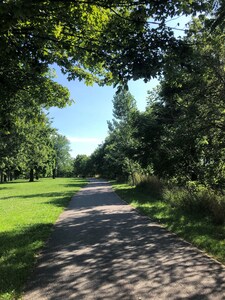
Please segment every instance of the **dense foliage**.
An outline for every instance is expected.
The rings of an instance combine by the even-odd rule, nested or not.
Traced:
[[[213,1],[192,0],[154,1],[132,0],[115,1],[91,0],[87,1],[79,0],[60,1],[50,0],[44,1],[11,0],[0,2],[0,67],[1,71],[0,76],[1,90],[5,92],[5,98],[10,90],[12,94],[28,84],[41,84],[43,79],[41,75],[47,69],[49,64],[57,63],[70,79],[83,79],[88,83],[95,81],[101,83],[126,81],[132,78],[143,78],[148,79],[157,74],[162,66],[163,54],[166,50],[176,43],[172,29],[167,26],[167,19],[179,15],[191,15],[200,12],[207,12],[211,10]]]

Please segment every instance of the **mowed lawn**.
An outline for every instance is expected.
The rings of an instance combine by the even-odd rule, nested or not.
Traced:
[[[40,180],[32,183],[27,181],[16,181],[4,184],[0,184],[0,299],[18,299],[22,289],[35,263],[38,253],[48,238],[55,222],[60,214],[68,204],[71,198],[80,188],[86,184],[85,179],[65,178],[58,178],[54,180],[50,178]]]

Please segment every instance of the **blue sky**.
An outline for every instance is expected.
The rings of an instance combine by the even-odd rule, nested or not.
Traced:
[[[75,103],[63,109],[55,108],[51,108],[49,111],[49,117],[52,118],[52,123],[53,127],[57,128],[59,133],[65,135],[71,143],[71,155],[74,157],[79,154],[84,154],[89,155],[97,148],[98,144],[102,143],[107,135],[108,129],[107,124],[107,120],[112,120],[112,100],[116,90],[111,87],[101,87],[94,85],[93,87],[87,86],[82,82],[76,81],[72,81],[68,82],[65,75],[61,74],[60,70],[56,67],[57,76],[56,81],[69,89],[72,99],[74,99]],[[154,79],[148,83],[144,83],[142,80],[129,82],[129,90],[136,100],[137,104],[139,110],[144,111],[146,104],[147,92],[157,85],[158,81]],[[179,28],[175,33],[176,36],[183,35],[183,33],[180,29],[184,29],[187,22],[190,21],[190,17],[182,17],[167,21],[168,26]]]
[[[94,85],[93,87],[87,86],[82,82],[76,81],[72,81],[68,82],[65,75],[61,74],[58,68],[56,68],[57,76],[56,81],[69,89],[71,97],[75,102],[75,103],[62,109],[54,107],[49,110],[49,117],[51,118],[53,127],[57,128],[59,133],[65,135],[71,143],[71,155],[74,157],[79,154],[83,154],[90,155],[95,150],[98,145],[102,143],[107,135],[108,128],[107,125],[107,120],[112,120],[112,100],[116,90],[111,87],[101,87]],[[144,110],[146,105],[147,91],[152,89],[157,84],[157,80],[153,80],[146,84],[142,81],[130,82],[129,87],[131,94],[136,98],[138,109]]]

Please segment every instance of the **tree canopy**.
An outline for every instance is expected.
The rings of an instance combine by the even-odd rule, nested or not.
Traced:
[[[180,15],[192,15],[197,13],[210,11],[212,7],[212,1],[205,1],[201,0],[195,1],[180,1],[176,0],[168,1],[125,0],[121,1],[85,0],[76,1],[72,0],[62,1],[49,0],[45,1],[13,0],[1,1],[0,8],[0,89],[7,92],[14,93],[25,85],[34,84],[41,84],[43,79],[41,75],[46,72],[49,65],[54,63],[58,64],[63,72],[68,74],[69,79],[82,79],[88,84],[95,82],[102,84],[124,82],[132,78],[136,79],[141,78],[148,80],[159,73],[162,65],[163,53],[169,48],[177,44],[172,29],[166,23],[167,19]]]

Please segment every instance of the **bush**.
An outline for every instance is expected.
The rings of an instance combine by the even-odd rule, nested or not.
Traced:
[[[197,213],[203,215],[207,215],[212,217],[214,223],[219,225],[225,223],[225,200],[223,195],[219,194],[212,190],[208,188],[198,185],[200,186],[191,186],[185,188],[177,187],[168,188],[164,189],[163,195],[163,199],[167,202],[173,207],[192,213]]]
[[[220,195],[214,193],[213,195],[212,193],[210,204],[210,209],[213,219],[214,223],[220,225],[224,223],[225,221],[225,201],[224,196]]]
[[[163,199],[167,202],[173,207],[181,208],[185,209],[189,207],[189,205],[187,205],[187,199],[189,199],[188,194],[186,189],[177,187],[172,187],[174,188],[168,188],[164,189],[163,194]]]
[[[153,197],[160,198],[162,197],[163,189],[163,185],[161,181],[155,176],[145,175],[141,175],[139,182],[136,186],[138,186],[136,187],[144,190],[147,191],[149,195]]]
[[[128,184],[132,186],[133,185],[137,186],[138,185],[141,183],[143,175],[141,174],[142,173],[136,172],[131,175],[129,175],[128,180]]]

